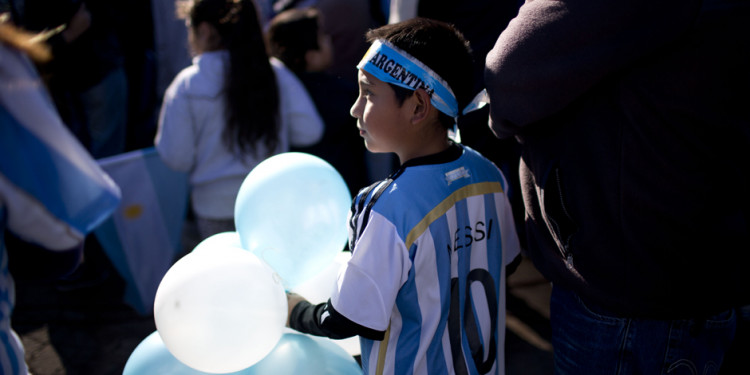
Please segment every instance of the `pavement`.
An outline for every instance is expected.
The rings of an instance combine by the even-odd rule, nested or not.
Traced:
[[[16,307],[12,319],[12,325],[23,341],[26,351],[26,360],[32,375],[121,375],[126,362],[137,345],[155,330],[153,316],[139,314],[122,301],[124,282],[105,257],[90,257],[90,263],[84,263],[77,280],[46,282],[16,280]],[[548,375],[553,373],[549,321],[549,294],[552,287],[536,270],[528,259],[524,259],[518,269],[508,280],[508,291],[506,333],[506,375]],[[185,246],[191,249],[195,243],[188,238]]]

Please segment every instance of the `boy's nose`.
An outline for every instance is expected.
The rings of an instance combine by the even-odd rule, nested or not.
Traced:
[[[355,118],[360,118],[360,116],[359,107],[360,100],[359,96],[350,109],[350,115]]]

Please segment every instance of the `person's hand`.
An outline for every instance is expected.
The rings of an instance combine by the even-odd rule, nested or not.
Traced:
[[[89,28],[91,24],[91,14],[84,3],[82,2],[79,8],[69,21],[67,26],[61,34],[66,43],[70,43],[75,40]]]
[[[289,323],[289,319],[294,308],[299,302],[305,301],[305,299],[301,296],[295,293],[287,292],[288,312],[286,324],[287,327],[290,327]]]

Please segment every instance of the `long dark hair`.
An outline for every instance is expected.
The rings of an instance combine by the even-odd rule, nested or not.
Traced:
[[[254,147],[258,141],[263,141],[270,152],[279,144],[278,90],[274,73],[267,54],[262,30],[254,3],[250,0],[193,0],[189,13],[191,27],[195,28],[203,22],[210,24],[218,31],[222,46],[229,51],[230,65],[225,77],[225,84],[227,124],[223,132],[223,141],[230,150],[244,154],[258,151]]]

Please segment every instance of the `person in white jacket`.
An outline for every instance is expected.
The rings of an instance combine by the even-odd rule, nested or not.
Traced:
[[[251,0],[193,0],[180,10],[187,23],[190,44],[194,54],[193,64],[180,72],[166,91],[160,114],[155,146],[164,163],[176,170],[190,172],[191,202],[200,238],[204,239],[214,234],[234,230],[234,205],[238,191],[247,174],[258,164],[270,156],[288,151],[290,146],[309,146],[319,141],[323,134],[324,124],[302,83],[279,61],[268,57],[255,8]]]

